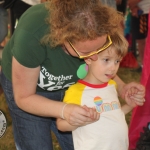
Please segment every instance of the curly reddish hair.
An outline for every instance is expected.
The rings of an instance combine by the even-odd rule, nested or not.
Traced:
[[[49,11],[49,17],[47,18],[48,22],[50,25],[50,32],[44,37],[44,41],[51,44],[51,46],[53,46],[62,45],[67,39],[74,43],[78,41],[92,40],[103,35],[108,34],[110,35],[114,33],[119,29],[121,29],[121,22],[123,22],[123,16],[116,11],[115,9],[102,5],[99,0],[49,0],[49,1],[46,5],[46,7]]]

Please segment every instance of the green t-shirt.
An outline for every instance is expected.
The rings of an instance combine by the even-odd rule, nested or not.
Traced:
[[[83,78],[87,72],[87,68],[84,61],[70,55],[66,54],[60,46],[52,48],[48,45],[42,45],[40,41],[49,29],[49,25],[45,21],[48,15],[48,11],[46,9],[44,4],[40,4],[32,7],[27,10],[22,16],[13,35],[8,43],[5,47],[3,51],[2,62],[2,68],[3,72],[7,78],[11,81],[12,60],[12,56],[14,56],[20,64],[29,68],[33,68],[39,66],[41,67],[39,78],[37,85],[37,91],[47,91],[62,90],[67,88],[74,83],[79,79]]]

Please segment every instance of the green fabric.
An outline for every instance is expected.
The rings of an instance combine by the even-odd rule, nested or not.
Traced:
[[[57,48],[52,48],[48,45],[42,45],[40,41],[49,29],[49,25],[47,24],[45,20],[48,14],[46,9],[45,8],[44,4],[39,4],[28,9],[22,16],[12,37],[8,43],[5,47],[3,51],[2,65],[2,69],[6,77],[11,81],[11,73],[12,67],[11,69],[12,55],[16,58],[19,63],[26,67],[30,68],[34,68],[38,66],[41,66],[41,71],[40,71],[38,84],[37,91],[43,91],[43,90],[47,91],[62,90],[75,83],[79,78],[77,72],[81,72],[80,74],[80,78],[81,78],[82,70],[86,70],[87,69],[79,66],[84,65],[84,61],[66,54],[59,45]],[[83,71],[84,73],[83,78],[85,75],[85,71]]]

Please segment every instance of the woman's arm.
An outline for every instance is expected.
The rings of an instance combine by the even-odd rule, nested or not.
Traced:
[[[61,118],[62,111],[64,104],[63,102],[54,101],[44,97],[36,94],[36,90],[38,78],[40,71],[40,66],[36,68],[28,68],[22,65],[13,57],[12,64],[12,79],[13,89],[15,101],[19,108],[29,113],[40,116],[49,117]],[[77,105],[70,104],[65,108],[64,113],[65,119],[71,124],[80,126],[91,122],[96,121],[96,118],[95,120],[90,118],[90,114],[84,109],[81,107]]]
[[[73,125],[69,124],[65,119],[64,121],[65,118],[64,113],[63,115],[65,108],[66,107],[71,104],[66,104],[65,103],[64,108],[62,111],[62,115],[63,117],[62,118],[64,119],[58,118],[56,124],[57,124],[57,128],[61,131],[72,131],[76,129],[78,127],[80,127],[76,124],[77,125]],[[94,119],[93,120],[94,123],[96,119],[96,121],[99,120],[100,116],[100,113],[97,112],[95,108],[90,108],[85,105],[81,107],[84,108],[87,112],[88,113],[90,114],[90,118]],[[86,124],[82,124],[82,126],[85,125],[86,125]],[[91,123],[93,122],[89,122]],[[89,124],[88,122],[87,125],[88,124]]]
[[[63,105],[63,103],[58,102],[49,100],[46,98],[42,96],[35,94],[36,92],[37,83],[40,70],[40,67],[34,68],[29,68],[22,66],[13,56],[12,65],[12,79],[13,89],[16,105],[17,103],[18,107],[25,111],[35,115],[48,117],[49,116],[56,117],[60,117],[60,111]],[[54,106],[56,107],[53,107]]]

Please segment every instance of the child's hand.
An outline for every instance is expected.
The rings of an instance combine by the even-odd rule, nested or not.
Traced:
[[[132,98],[136,97],[137,93],[138,95],[138,89],[135,87],[131,87],[125,94],[125,98],[126,102],[129,106],[133,108],[137,106],[136,101]],[[141,99],[141,103],[143,103],[143,99]],[[139,102],[140,104],[140,101]]]
[[[83,106],[82,106],[89,114],[91,119],[96,120],[98,120],[100,116],[100,113],[97,112],[95,108],[90,108],[85,105]]]
[[[119,92],[120,95],[122,99],[126,99],[124,100],[128,103],[129,102],[130,104],[130,100],[132,102],[133,100],[136,104],[136,105],[140,106],[144,106],[143,105],[145,101],[144,96],[145,98],[145,88],[144,86],[140,84],[135,82],[130,82],[132,83],[124,84]],[[135,92],[136,93],[136,94],[133,94],[134,92],[133,93],[130,91],[134,91],[135,90],[136,91],[137,89],[137,93]],[[128,100],[127,102],[126,100],[127,98]],[[129,95],[128,93],[129,91]]]

